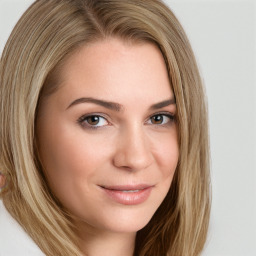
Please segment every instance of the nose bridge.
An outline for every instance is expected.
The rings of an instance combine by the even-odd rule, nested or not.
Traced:
[[[138,170],[147,168],[152,162],[153,157],[151,154],[149,142],[143,126],[144,125],[135,124],[123,129],[120,133],[118,140],[119,141],[117,150],[114,161],[115,161],[115,165],[119,167],[123,167],[127,168],[131,170]]]

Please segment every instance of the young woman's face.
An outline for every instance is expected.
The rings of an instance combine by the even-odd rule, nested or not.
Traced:
[[[83,47],[66,60],[59,73],[59,87],[57,91],[43,100],[39,110],[37,125],[37,132],[39,152],[47,180],[52,191],[61,202],[80,222],[80,227],[85,226],[99,230],[118,232],[136,232],[147,224],[165,197],[170,187],[177,164],[179,153],[175,116],[176,108],[173,92],[170,85],[164,60],[158,48],[149,43],[137,44],[128,44],[116,39],[109,39]]]

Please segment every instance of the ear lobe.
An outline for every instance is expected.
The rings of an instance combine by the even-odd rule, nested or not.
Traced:
[[[1,194],[6,187],[7,187],[6,176],[4,175],[0,172],[0,192]]]

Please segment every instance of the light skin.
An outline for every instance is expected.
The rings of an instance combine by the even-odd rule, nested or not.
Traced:
[[[67,59],[59,71],[59,87],[57,91],[44,98],[40,106],[37,124],[37,132],[39,152],[47,180],[51,189],[64,206],[74,215],[81,241],[81,247],[84,253],[89,256],[131,256],[133,252],[136,232],[144,227],[149,221],[165,197],[170,187],[177,164],[179,155],[177,128],[175,119],[176,107],[173,92],[171,88],[164,60],[158,48],[149,43],[125,43],[119,39],[109,38],[82,47]],[[148,194],[142,201],[131,201],[129,196],[138,192],[129,191],[128,201],[120,202],[106,193],[106,188],[116,186],[129,186],[133,188],[142,184],[147,187]],[[127,198],[127,191],[121,191],[122,198]]]

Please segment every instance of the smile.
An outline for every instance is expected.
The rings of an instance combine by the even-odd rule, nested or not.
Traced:
[[[120,204],[127,205],[136,205],[141,204],[146,201],[149,197],[151,193],[153,186],[147,185],[137,185],[135,186],[100,186],[101,188],[104,192],[107,197],[116,202]]]

